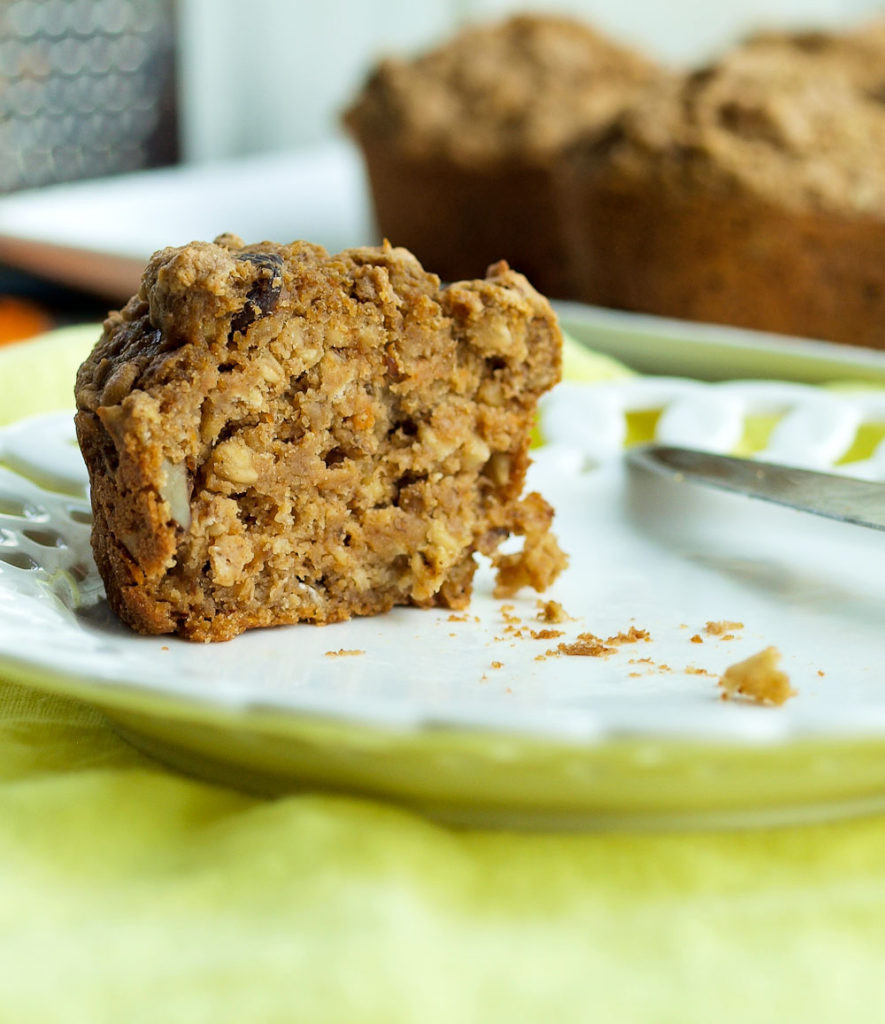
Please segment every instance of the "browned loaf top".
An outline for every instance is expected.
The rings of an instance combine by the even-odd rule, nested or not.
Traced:
[[[639,90],[662,74],[650,60],[609,40],[583,23],[562,17],[521,15],[490,25],[471,26],[440,47],[412,61],[389,59],[381,62],[345,119],[358,137],[386,142],[408,157],[438,157],[465,165],[495,165],[515,158],[530,162],[548,162],[579,134],[602,130]]]
[[[550,531],[553,510],[536,494],[521,498],[536,401],[560,376],[561,336],[548,302],[503,263],[490,267],[487,278],[443,287],[407,250],[389,247],[352,249],[335,256],[309,243],[251,245],[226,237],[158,251],[147,266],[139,293],[106,321],[102,338],[79,372],[76,385],[78,437],[90,475],[94,516],[93,549],[113,610],[134,629],[149,633],[175,632],[197,640],[225,640],[251,627],[306,621],[322,623],[386,611],[396,604],[466,606],[478,551],[496,559],[502,595],[526,583],[543,590],[566,563]],[[496,555],[498,543],[512,533],[526,537],[521,554]]]

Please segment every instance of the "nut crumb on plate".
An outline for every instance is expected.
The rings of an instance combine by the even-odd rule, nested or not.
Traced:
[[[739,696],[760,704],[783,705],[787,699],[798,694],[790,685],[789,676],[777,667],[782,655],[775,647],[771,646],[750,657],[729,667],[719,679],[719,686],[723,689],[722,698],[727,699]]]

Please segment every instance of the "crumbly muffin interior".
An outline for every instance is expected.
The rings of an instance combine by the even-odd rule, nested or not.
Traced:
[[[477,551],[492,555],[510,532],[526,536],[524,553],[499,558],[503,591],[528,583],[543,590],[565,563],[549,529],[553,510],[536,494],[520,500],[536,401],[559,377],[561,338],[548,303],[504,263],[491,268],[486,279],[443,287],[407,251],[386,245],[330,255],[309,243],[247,245],[227,236],[155,254],[137,295],[106,323],[103,337],[77,377],[78,433],[92,481],[95,555],[112,604],[124,620],[142,632],[177,632],[194,639],[226,639],[250,627],[299,621],[326,622],[387,610],[395,604],[464,606],[469,599]]]

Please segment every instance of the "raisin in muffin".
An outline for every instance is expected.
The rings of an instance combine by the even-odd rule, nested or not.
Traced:
[[[567,237],[578,276],[578,297],[595,304],[885,348],[885,33],[873,31],[837,37],[819,33],[757,37],[705,68],[638,102],[603,139],[587,138],[578,143],[562,168],[560,201],[570,212]]]
[[[552,173],[563,149],[577,137],[601,133],[638,92],[661,74],[647,59],[604,38],[582,23],[558,17],[518,16],[493,25],[468,28],[441,47],[413,61],[385,60],[378,66],[344,120],[362,148],[369,173],[378,225],[383,235],[407,247],[448,280],[479,274],[488,263],[504,257],[546,294],[563,297],[571,291],[559,230]]]
[[[501,594],[527,583],[543,590],[566,563],[550,531],[552,511],[537,493],[520,498],[536,401],[560,376],[561,336],[548,302],[503,262],[491,267],[486,278],[443,287],[408,251],[391,247],[351,249],[335,256],[309,243],[245,245],[227,236],[160,251],[149,261],[138,295],[106,321],[102,338],[77,375],[77,432],[91,480],[94,555],[115,612],[142,633],[176,632],[194,640],[224,640],[252,627],[304,621],[323,623],[385,611],[397,604],[462,608],[469,601],[477,551],[497,560]],[[525,536],[522,553],[497,556],[498,544],[511,533]]]

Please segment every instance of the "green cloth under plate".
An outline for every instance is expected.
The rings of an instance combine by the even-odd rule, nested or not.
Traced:
[[[266,801],[182,777],[135,752],[88,706],[0,683],[0,1024],[203,1024],[271,1024],[298,1021],[355,1024],[512,1024],[516,1022],[630,1024],[876,1021],[885,1011],[885,818],[760,832],[659,835],[531,835],[452,831],[381,803],[310,793]],[[69,406],[71,375],[97,332],[91,327],[0,350],[0,419]],[[586,377],[617,375],[618,367],[588,358],[579,371]]]

